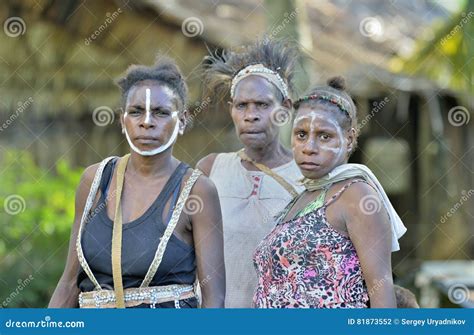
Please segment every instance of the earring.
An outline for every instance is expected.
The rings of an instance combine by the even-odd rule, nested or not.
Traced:
[[[121,132],[123,133],[121,134],[125,134],[125,129],[123,127]]]

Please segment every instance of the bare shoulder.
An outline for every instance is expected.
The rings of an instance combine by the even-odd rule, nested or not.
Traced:
[[[75,203],[75,216],[72,230],[71,234],[71,240],[75,240],[79,229],[80,222],[85,206],[88,195],[95,175],[100,163],[97,163],[87,167],[84,171],[82,175],[78,186],[76,190]],[[99,198],[96,196],[95,202]],[[73,248],[70,252],[74,253]],[[67,257],[70,259],[70,256]]]
[[[345,197],[347,199],[351,200],[360,199],[366,196],[373,196],[378,198],[379,196],[376,190],[370,185],[364,181],[357,181],[359,178],[354,178],[343,182],[342,186],[347,184],[352,183],[344,192],[341,197]],[[356,180],[357,182],[352,182]]]
[[[211,179],[204,175],[200,175],[196,181],[193,188],[191,190],[191,194],[188,199],[189,203],[187,204],[188,214],[191,218],[192,224],[194,228],[199,227],[202,229],[218,228],[217,231],[221,231],[222,218],[221,216],[220,203],[217,190]]]
[[[85,168],[84,172],[83,172],[81,180],[87,183],[91,184],[98,169],[100,165],[100,162],[91,165]]]
[[[200,170],[207,176],[209,176],[212,169],[212,167],[216,158],[218,154],[219,153],[212,153],[204,157],[196,164],[196,168]]]
[[[80,186],[84,186],[88,188],[90,188],[91,185],[93,181],[99,167],[102,163],[104,161],[102,161],[91,165],[85,168],[81,177]]]
[[[360,180],[360,178],[354,178],[342,181],[334,184],[330,189],[328,193],[328,198],[335,195],[336,193],[340,191],[346,186],[350,184],[344,191],[340,196],[337,201],[339,209],[343,209],[345,212],[349,212],[354,213],[354,211],[359,211],[361,207],[366,203],[364,202],[369,202],[369,207],[371,202],[376,203],[381,205],[381,201],[379,196],[375,189],[367,183],[362,181],[354,182],[352,181]]]
[[[78,189],[78,191],[89,189],[92,184],[93,180],[98,169],[100,165],[100,163],[95,163],[85,168],[85,169],[81,177],[80,183]]]
[[[216,187],[214,183],[210,178],[205,175],[201,175],[197,180],[194,187],[192,191],[192,195],[193,194],[204,196],[212,196],[217,193]]]
[[[213,181],[204,173],[202,173],[196,180],[191,190],[190,194],[194,195],[205,196],[213,193],[217,191],[216,187]],[[194,171],[198,170],[201,172],[204,172],[198,168],[194,169],[190,167],[186,172],[183,179],[181,184],[182,189],[186,183],[192,175]]]
[[[346,218],[357,217],[363,217],[366,222],[370,221],[369,218],[379,222],[389,222],[388,214],[384,206],[383,201],[377,191],[372,186],[365,182],[356,182],[346,189],[345,192],[341,195],[340,199],[342,206],[342,210]]]
[[[217,194],[217,190],[213,181],[209,177],[202,173],[196,180],[191,190],[190,194],[201,197],[207,197],[211,196],[211,197],[215,194]],[[195,170],[190,167],[186,173],[183,179],[182,186],[183,187],[189,178]],[[197,171],[201,169],[196,168]]]
[[[76,192],[76,201],[78,201],[79,208],[84,204],[88,195],[95,176],[98,169],[101,163],[102,162],[98,162],[89,166],[85,168],[83,172],[78,186]],[[97,195],[95,200],[97,201],[99,195]]]

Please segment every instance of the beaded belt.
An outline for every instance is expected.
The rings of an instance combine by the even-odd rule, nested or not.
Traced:
[[[191,285],[168,285],[166,286],[143,287],[135,288],[129,288],[124,290],[124,295],[125,307],[133,307],[142,304],[149,304],[151,308],[155,308],[157,304],[171,301],[175,301],[175,307],[179,309],[179,300],[195,297],[194,287]],[[79,294],[79,304],[80,308],[116,308],[116,301],[115,292],[112,290],[103,290],[84,292]]]

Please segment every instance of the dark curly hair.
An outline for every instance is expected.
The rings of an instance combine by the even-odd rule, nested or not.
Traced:
[[[205,57],[203,65],[204,70],[205,96],[211,96],[215,94],[222,95],[229,95],[232,81],[235,75],[242,69],[253,64],[262,64],[266,67],[278,73],[286,83],[291,94],[294,88],[293,79],[295,66],[298,60],[299,53],[297,47],[286,41],[282,40],[278,41],[266,39],[244,47],[238,51],[225,50],[221,55],[212,54]]]
[[[159,83],[167,86],[176,93],[183,108],[186,105],[188,89],[182,74],[175,61],[170,58],[160,55],[158,55],[153,66],[136,65],[132,65],[128,68],[123,77],[116,80],[116,83],[122,91],[122,104],[125,105],[129,90],[139,82],[147,80],[155,81]]]

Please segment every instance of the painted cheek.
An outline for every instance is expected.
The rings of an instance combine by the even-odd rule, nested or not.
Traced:
[[[343,156],[345,152],[344,148],[346,147],[347,143],[346,139],[343,135],[343,133],[342,129],[339,124],[329,119],[330,120],[326,120],[331,123],[335,128],[337,132],[337,138],[338,142],[336,146],[332,147],[326,147],[326,150],[333,152],[336,156],[335,157],[335,162],[339,162]]]
[[[166,143],[152,150],[145,151],[141,150],[134,145],[131,140],[126,131],[125,130],[125,134],[129,143],[130,147],[136,152],[141,155],[146,156],[152,156],[160,153],[167,149],[173,144],[177,137],[179,124],[178,123],[178,113],[173,111],[172,116],[174,122],[171,123],[174,127],[168,140]]]
[[[322,150],[329,152],[330,152],[333,154],[338,155],[340,151],[340,147],[337,145],[332,145],[325,143],[321,143],[319,146],[321,149]]]

